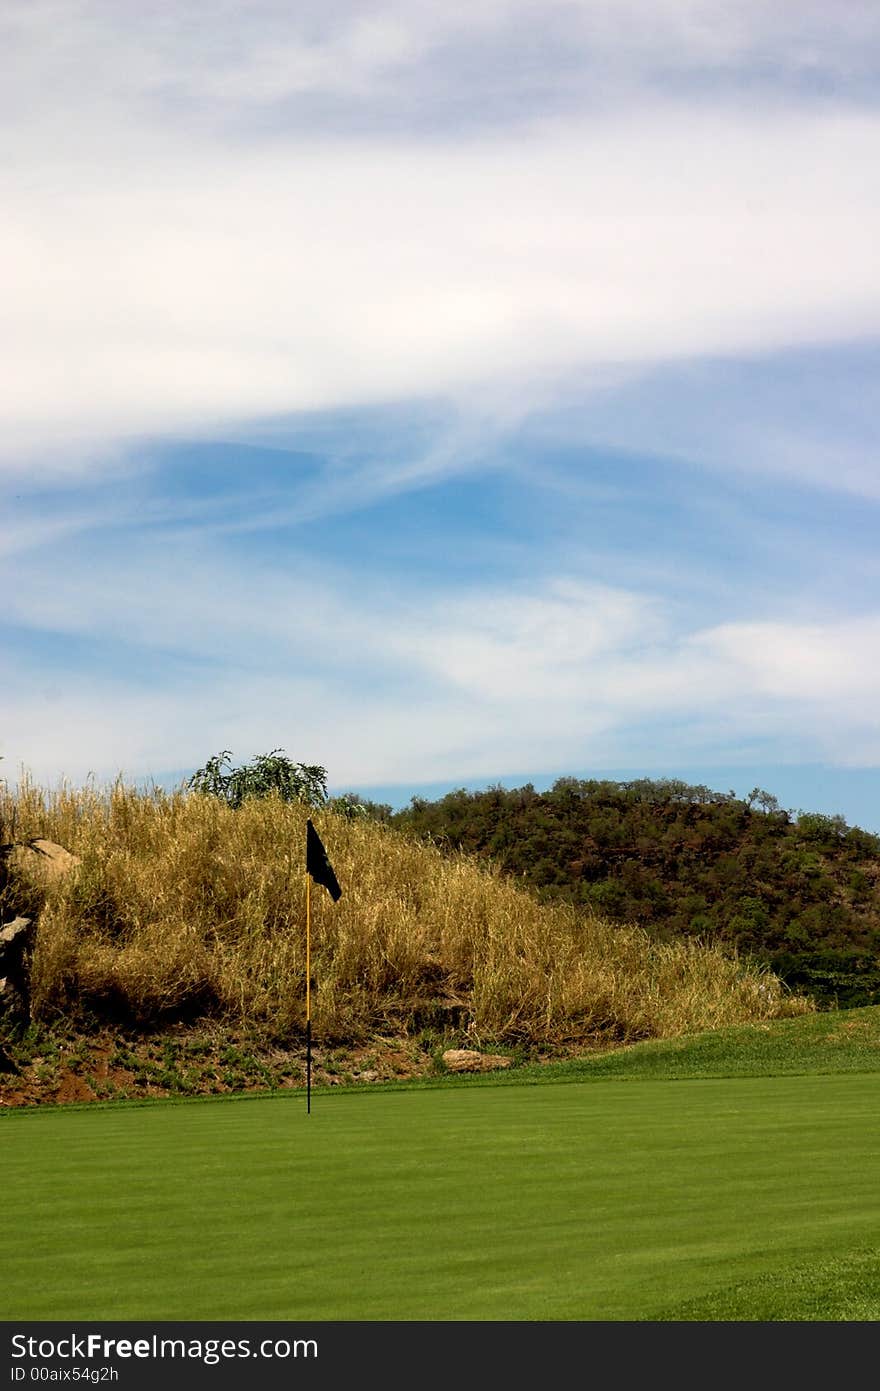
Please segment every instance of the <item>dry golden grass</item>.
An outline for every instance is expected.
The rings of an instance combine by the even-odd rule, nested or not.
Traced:
[[[313,1020],[324,1040],[354,1041],[376,1030],[410,1032],[429,1027],[481,1044],[501,1041],[553,1046],[668,1036],[810,1011],[810,1001],[789,994],[774,976],[710,947],[689,942],[653,943],[638,927],[619,927],[564,906],[544,906],[496,873],[460,855],[450,856],[379,825],[326,812],[311,812],[344,892],[336,905],[321,887],[312,887]],[[215,798],[189,793],[139,792],[119,783],[109,790],[63,788],[51,794],[29,785],[0,797],[1,836],[22,841],[45,836],[81,857],[81,866],[53,885],[27,883],[11,869],[2,912],[40,910],[32,974],[32,1010],[39,1019],[86,1010],[122,1016],[148,1026],[178,1014],[211,1011],[264,1026],[275,1038],[295,1038],[304,1028],[305,962],[305,807],[272,797],[247,802],[235,812]]]

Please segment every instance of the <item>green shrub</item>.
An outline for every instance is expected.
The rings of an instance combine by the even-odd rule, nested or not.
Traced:
[[[230,762],[231,752],[225,749],[213,757],[189,779],[187,786],[194,791],[219,797],[234,808],[240,807],[247,798],[260,798],[275,792],[284,802],[300,802],[315,807],[323,807],[327,800],[326,769],[320,766],[294,763],[278,748],[269,753],[257,756],[249,763],[233,769]]]

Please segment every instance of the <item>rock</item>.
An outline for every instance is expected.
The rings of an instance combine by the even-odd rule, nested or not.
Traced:
[[[378,1071],[372,1070],[366,1070],[357,1074],[357,1081],[373,1082],[379,1080],[379,1075]]]
[[[32,934],[32,920],[25,917],[18,917],[0,930],[0,960],[5,960],[24,950]]]
[[[448,1071],[457,1072],[478,1072],[506,1068],[511,1065],[511,1059],[502,1055],[483,1054],[475,1050],[461,1049],[452,1049],[444,1052],[441,1059]]]
[[[46,885],[53,883],[78,866],[81,862],[80,858],[59,845],[45,838],[35,838],[29,842],[16,844],[6,852],[8,860],[19,872]]]

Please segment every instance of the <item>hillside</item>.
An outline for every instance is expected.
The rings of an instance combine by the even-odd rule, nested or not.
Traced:
[[[246,1038],[263,1058],[269,1049],[281,1074],[291,1076],[299,1070],[305,1023],[305,826],[308,807],[273,796],[249,799],[237,810],[208,794],[143,794],[119,785],[107,792],[27,789],[0,805],[6,845],[0,899],[2,923],[23,915],[37,922],[23,1006],[5,1017],[0,1036],[14,1065],[21,1045],[44,1060],[61,1030],[67,1054],[82,1039],[101,1034],[117,1065],[154,1078],[134,1044],[159,1039],[170,1074],[184,1057],[221,1056],[231,1040]],[[317,887],[313,895],[313,1028],[324,1050],[404,1042],[429,1060],[441,1044],[552,1054],[648,1038],[661,1038],[806,1012],[810,1003],[786,990],[767,969],[747,964],[731,952],[692,941],[654,941],[638,927],[615,927],[599,912],[564,903],[546,904],[494,868],[402,835],[393,828],[327,811],[313,813],[344,891],[338,904]],[[78,862],[56,878],[39,873],[39,857],[26,851],[37,837],[62,845]],[[191,1030],[203,1031],[192,1051]]]
[[[545,794],[528,785],[515,790],[457,791],[435,802],[417,799],[390,822],[419,837],[491,860],[516,881],[535,890],[541,899],[591,908],[613,922],[639,924],[654,941],[704,940],[737,950],[769,965],[791,988],[808,992],[824,1004],[848,1007],[880,1003],[880,838],[847,824],[842,817],[784,811],[770,794],[756,790],[750,800],[671,780],[619,782],[562,778]]]

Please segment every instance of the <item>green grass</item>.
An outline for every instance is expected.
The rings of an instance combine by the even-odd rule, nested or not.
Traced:
[[[773,1076],[880,1071],[880,1007],[872,1006],[858,1009],[822,1012],[797,1018],[744,1025],[671,1040],[650,1041],[560,1065],[558,1077],[685,1078],[741,1076]]]
[[[373,1090],[423,1086],[496,1086],[607,1080],[678,1080],[735,1077],[761,1077],[880,1072],[880,1006],[871,1006],[849,1010],[820,1012],[806,1016],[738,1026],[674,1039],[653,1040],[546,1064],[525,1064],[506,1072],[429,1077],[418,1082],[371,1084]]]
[[[787,1268],[782,1279],[776,1272],[739,1283],[694,1300],[686,1301],[660,1317],[672,1321],[737,1321],[788,1322],[795,1321],[876,1321],[880,1315],[880,1253],[876,1248],[841,1256],[813,1260],[806,1264]]]
[[[779,1022],[769,1029],[628,1049],[589,1062],[501,1074],[487,1082],[320,1090],[307,1117],[301,1093],[227,1100],[38,1109],[7,1113],[0,1128],[7,1219],[0,1242],[4,1274],[0,1318],[56,1319],[507,1320],[880,1320],[880,1087],[876,1009]],[[514,1085],[555,1079],[566,1086]]]

